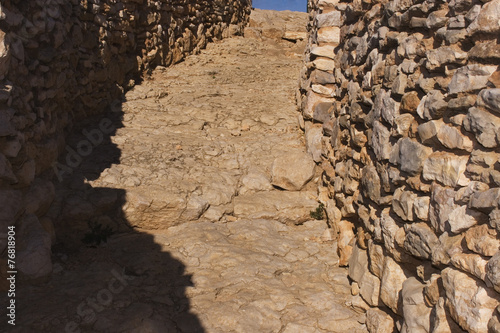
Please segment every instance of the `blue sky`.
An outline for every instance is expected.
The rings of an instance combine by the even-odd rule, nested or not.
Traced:
[[[253,7],[261,9],[284,10],[300,11],[305,12],[307,8],[307,0],[253,0],[252,3]]]

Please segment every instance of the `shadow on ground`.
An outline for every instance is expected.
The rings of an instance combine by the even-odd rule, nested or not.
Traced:
[[[57,236],[53,249],[53,273],[49,280],[33,285],[19,285],[17,321],[15,328],[9,327],[9,331],[20,332],[205,332],[200,321],[190,310],[190,303],[186,295],[186,288],[193,286],[191,275],[185,274],[185,265],[163,250],[155,241],[152,235],[132,229],[124,216],[122,209],[126,199],[126,190],[107,188],[94,188],[87,182],[98,178],[102,171],[120,162],[120,149],[110,140],[122,125],[121,103],[116,102],[113,110],[98,118],[90,119],[83,123],[68,136],[66,150],[61,156],[57,165],[56,190],[57,198],[49,213],[59,217],[54,223]]]

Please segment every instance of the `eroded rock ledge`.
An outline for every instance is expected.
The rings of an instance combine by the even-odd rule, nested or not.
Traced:
[[[499,23],[500,1],[363,1],[309,0],[311,17],[306,63],[301,76],[298,100],[309,151],[323,167],[323,189],[320,197],[326,208],[331,225],[337,230],[341,264],[348,265],[353,289],[369,305],[383,310],[368,310],[367,325],[370,332],[392,332],[393,326],[402,332],[498,332],[500,326],[497,308],[500,288],[497,270],[499,253],[500,119]]]

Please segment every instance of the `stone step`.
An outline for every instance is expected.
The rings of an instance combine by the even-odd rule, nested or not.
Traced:
[[[310,213],[318,207],[318,203],[314,192],[299,192],[277,191],[270,191],[268,192],[260,192],[238,196],[234,200],[234,216],[238,218],[255,219],[273,219],[284,223],[299,224],[312,219]]]

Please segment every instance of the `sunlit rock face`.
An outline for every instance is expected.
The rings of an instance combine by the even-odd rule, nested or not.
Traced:
[[[381,248],[395,278],[384,278],[383,264],[376,270],[380,283],[379,303],[386,305],[400,332],[440,332],[462,330],[473,332],[485,332],[498,326],[496,281],[498,244],[500,169],[498,148],[500,141],[499,89],[500,85],[498,30],[500,1],[477,3],[467,1],[451,1],[439,5],[414,1],[366,2],[311,0],[308,5],[310,13],[309,36],[304,67],[300,78],[297,103],[307,130],[309,122],[323,124],[323,143],[320,163],[325,173],[333,177],[323,177],[324,198],[333,226],[345,221],[354,221],[359,250],[352,251],[352,244],[339,243],[339,254],[344,246],[353,257],[348,264],[359,265],[359,251],[367,251],[368,258],[379,261]],[[371,310],[367,324],[370,332],[378,332],[373,323],[387,319],[378,313]],[[359,287],[359,278],[354,274],[355,287]],[[316,109],[322,117],[312,117]],[[365,299],[372,307],[376,301]]]

